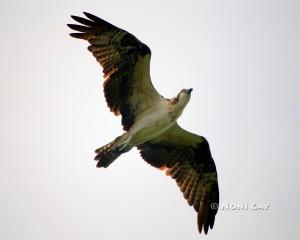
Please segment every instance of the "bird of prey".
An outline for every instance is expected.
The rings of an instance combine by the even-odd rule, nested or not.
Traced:
[[[219,201],[219,193],[216,168],[210,152],[209,145],[205,138],[192,133],[185,130],[178,125],[177,120],[181,115],[191,97],[192,88],[181,90],[176,97],[169,99],[165,98],[158,93],[152,84],[150,76],[150,64],[151,52],[148,46],[143,43],[130,33],[121,29],[94,15],[84,12],[85,17],[70,16],[81,25],[67,24],[71,29],[78,32],[69,34],[73,37],[85,40],[89,43],[88,49],[102,67],[104,75],[104,93],[109,108],[116,115],[121,115],[124,133],[108,144],[96,150],[97,167],[107,167],[121,155],[134,147],[138,148],[143,159],[152,166],[165,171],[167,175],[175,179],[189,205],[192,205],[198,214],[198,230],[207,233],[209,228],[213,227]]]

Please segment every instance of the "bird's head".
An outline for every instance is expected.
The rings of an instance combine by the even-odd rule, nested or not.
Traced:
[[[182,113],[185,107],[188,103],[191,97],[192,88],[188,89],[183,89],[179,92],[175,98],[169,99],[167,100],[170,105],[169,109],[172,116],[177,119]]]
[[[183,89],[179,92],[177,96],[178,102],[178,104],[184,107],[185,106],[186,106],[189,101],[191,97],[191,93],[193,90],[193,88],[188,88],[190,89]]]

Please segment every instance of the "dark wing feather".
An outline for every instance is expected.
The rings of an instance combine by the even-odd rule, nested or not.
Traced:
[[[179,127],[177,123],[175,125],[158,137],[140,145],[139,147],[141,155],[148,163],[155,167],[162,169],[166,169],[166,174],[175,179],[189,205],[193,205],[194,209],[198,212],[198,229],[201,234],[202,228],[206,234],[209,228],[213,228],[216,213],[218,209],[214,209],[211,207],[213,203],[219,204],[219,193],[216,168],[210,152],[209,145],[205,138],[191,133]]]
[[[161,98],[153,86],[150,77],[150,62],[151,52],[148,47],[131,34],[89,13],[84,13],[87,19],[76,16],[70,16],[76,21],[83,25],[68,24],[69,27],[78,32],[69,34],[73,37],[86,40],[91,44],[88,49],[102,66],[105,80],[104,83],[104,92],[108,106],[116,115],[122,114],[122,123],[125,130],[129,130],[134,122],[135,117],[146,109],[156,100]]]

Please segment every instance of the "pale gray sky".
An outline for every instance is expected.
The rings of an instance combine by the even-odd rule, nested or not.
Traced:
[[[224,239],[297,239],[296,233],[300,227],[299,210],[300,104],[300,1],[259,0],[161,1],[99,1],[19,1],[1,1],[0,77],[1,135],[0,190],[0,238],[5,240],[26,239],[71,239],[75,240],[86,239]],[[112,115],[106,106],[102,92],[102,80],[101,69],[86,48],[86,42],[69,38],[66,24],[71,23],[70,14],[80,15],[82,11],[91,12],[134,34],[152,49],[151,75],[155,86],[165,97],[173,97],[181,88],[194,87],[192,98],[179,123],[187,129],[208,138],[217,167],[219,178],[221,204],[271,204],[269,211],[250,210],[219,210],[214,228],[206,237],[198,235],[195,212],[186,202],[173,180],[144,162],[136,150],[124,155],[107,169],[96,169],[93,150],[114,139],[121,131],[120,119]]]

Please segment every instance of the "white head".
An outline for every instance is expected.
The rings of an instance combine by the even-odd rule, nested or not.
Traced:
[[[193,88],[189,88],[191,89],[183,89],[179,92],[177,96],[178,102],[177,104],[181,107],[184,108],[188,103],[191,97],[191,93],[193,90]]]
[[[172,116],[176,119],[181,115],[183,110],[188,103],[191,97],[192,88],[188,89],[182,89],[175,98],[171,99],[168,100],[170,108],[169,108],[171,116]]]

